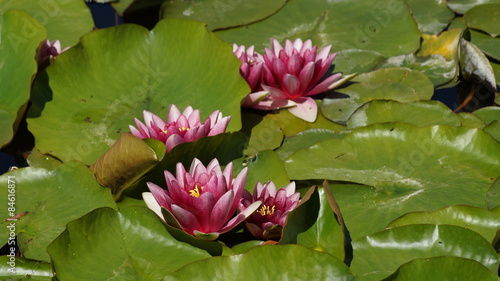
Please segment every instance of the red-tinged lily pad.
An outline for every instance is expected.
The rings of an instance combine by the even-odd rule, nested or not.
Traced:
[[[353,241],[354,258],[351,265],[352,272],[365,280],[380,280],[387,277],[395,271],[402,265],[412,260],[419,258],[427,258],[443,256],[452,256],[466,258],[475,260],[491,271],[495,272],[498,270],[499,260],[494,249],[482,236],[475,232],[461,227],[448,225],[410,225],[383,231]]]
[[[107,280],[111,278],[116,278],[120,280],[130,279],[141,280],[158,280],[165,275],[172,272],[189,263],[210,257],[208,253],[173,238],[153,212],[146,208],[137,206],[130,206],[118,212],[109,208],[100,208],[75,221],[68,224],[66,230],[48,247],[48,252],[51,257],[53,267],[59,279],[66,280]]]
[[[46,36],[46,32],[43,27],[39,23],[26,13],[19,11],[9,11],[0,17],[0,91],[2,94],[2,102],[0,105],[0,147],[10,142],[17,128],[26,108],[26,105],[29,99],[31,86],[33,78],[37,70],[37,63],[35,59],[36,50],[42,41]],[[0,15],[2,12],[2,8],[0,8]],[[11,0],[9,3],[16,2]]]
[[[255,247],[244,253],[225,257],[215,257],[192,263],[173,273],[163,278],[164,281],[171,280],[233,280],[239,276],[247,280],[285,280],[289,279],[298,280],[339,280],[352,281],[357,279],[351,273],[349,269],[343,262],[329,254],[308,249],[298,245],[264,245]],[[255,268],[258,264],[258,270]]]
[[[7,183],[9,179],[15,186],[15,214],[21,216],[16,223],[17,243],[25,258],[49,262],[50,259],[46,251],[47,246],[60,234],[64,231],[66,224],[97,208],[104,207],[117,208],[108,188],[104,188],[97,183],[92,172],[84,164],[77,162],[71,162],[57,166],[54,170],[30,167],[19,169],[1,176],[1,181]],[[6,207],[0,210],[0,218],[3,222],[1,226],[4,230],[9,222],[4,220],[11,217]],[[2,196],[0,203],[7,207],[7,196]],[[6,242],[7,234],[2,242]]]
[[[195,109],[199,109],[203,120],[215,110],[220,110],[224,116],[232,116],[228,128],[229,132],[241,128],[240,113],[240,102],[249,91],[247,83],[239,74],[240,61],[233,55],[230,45],[222,41],[206,30],[204,23],[173,19],[162,21],[151,31],[137,25],[122,25],[117,27],[95,31],[85,35],[77,46],[58,56],[57,62],[48,68],[49,83],[53,93],[52,100],[47,102],[40,117],[28,119],[29,130],[34,134],[37,147],[44,153],[49,152],[64,161],[75,159],[80,160],[87,164],[92,164],[116,141],[121,133],[129,131],[128,125],[134,124],[134,118],[141,118],[144,110],[148,110],[159,116],[166,116],[170,104],[175,104],[181,111],[189,105]],[[72,110],[59,110],[66,107]]]

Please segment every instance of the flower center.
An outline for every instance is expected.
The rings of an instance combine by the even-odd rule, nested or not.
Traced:
[[[182,127],[177,129],[180,129],[178,130],[182,132],[185,131],[189,131],[190,129],[191,128]]]
[[[204,189],[204,186],[198,187],[200,186],[196,185],[195,186],[191,191],[190,189],[189,194],[197,198],[199,198],[201,194],[200,195],[200,191]]]
[[[256,211],[259,213],[263,216],[267,215],[271,215],[274,214],[275,210],[275,205],[274,205],[271,207],[267,205],[262,205],[262,207]]]

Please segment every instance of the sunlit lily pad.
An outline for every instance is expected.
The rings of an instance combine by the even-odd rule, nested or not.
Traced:
[[[46,27],[49,40],[60,40],[62,47],[68,47],[76,44],[81,36],[88,32],[92,31],[94,24],[92,16],[90,11],[83,1],[52,0],[42,1],[20,0],[14,1],[2,1],[2,5],[0,5],[0,15],[9,10],[21,10],[31,15],[37,21],[37,25],[40,24]],[[24,27],[28,38],[35,34],[37,27],[27,20]]]
[[[208,28],[211,30],[246,25],[263,19],[271,15],[276,12],[286,4],[285,0],[272,1],[262,0],[216,0],[194,1],[185,1],[176,0],[172,1],[165,1],[161,8],[161,18],[177,18],[194,20],[208,23]]]
[[[220,37],[229,42],[246,45],[255,45],[258,51],[269,45],[271,37],[281,41],[294,38],[312,39],[313,43],[322,46],[333,44],[333,52],[348,49],[360,49],[376,51],[386,56],[392,56],[411,53],[417,50],[419,46],[420,34],[416,25],[404,1],[394,1],[388,0],[375,2],[367,0],[358,1],[296,0],[289,2],[279,11],[265,20],[246,26],[217,32]]]
[[[406,214],[392,222],[387,226],[390,228],[399,227],[412,224],[438,224],[455,225],[472,230],[482,235],[485,239],[491,243],[495,237],[497,230],[500,229],[500,218],[490,211],[489,210],[470,206],[460,205],[462,206],[451,206],[432,212],[415,212]]]
[[[16,187],[16,214],[21,216],[16,223],[17,243],[24,257],[36,260],[51,261],[45,249],[57,236],[63,232],[67,223],[82,216],[96,208],[105,207],[117,208],[112,196],[110,190],[99,185],[96,181],[92,172],[83,164],[76,162],[71,162],[59,166],[53,170],[49,170],[42,168],[25,168],[16,170],[0,177],[6,184],[8,179],[14,180]],[[7,208],[3,208],[0,212],[1,220],[11,217],[7,212]],[[7,196],[3,196],[0,202],[7,206]],[[5,229],[8,222],[4,221],[1,226]]]
[[[489,4],[479,5],[474,7],[470,9],[464,14],[464,18],[468,27],[478,29],[488,33],[491,37],[495,37],[500,35],[500,3]]]
[[[345,130],[345,127],[339,124],[332,122],[325,118],[324,114],[318,114],[316,121],[312,123],[304,120],[293,115],[287,110],[279,110],[279,112],[275,112],[267,114],[265,118],[269,118],[276,122],[280,127],[287,138],[288,137],[293,136],[301,132],[311,129],[323,129],[337,132]]]
[[[241,131],[245,133],[249,138],[249,142],[248,146],[245,151],[245,155],[251,155],[267,149],[274,149],[280,146],[283,139],[284,135],[280,127],[272,119],[268,118],[264,118],[259,115],[246,113],[242,113],[242,119],[244,120],[243,127]]]
[[[146,208],[137,206],[132,206],[117,212],[108,208],[102,208],[94,211],[83,217],[68,224],[67,228],[50,246],[48,251],[52,259],[52,264],[57,273],[58,279],[69,280],[106,280],[112,278],[123,280],[132,278],[138,280],[159,280],[163,276],[191,262],[211,257],[208,253],[176,240],[167,232],[162,223],[153,212]]]
[[[405,0],[409,7],[411,11],[413,17],[417,23],[421,33],[430,34],[437,34],[447,27],[449,23],[453,18],[455,14],[446,6],[446,1],[424,0]]]
[[[24,113],[30,94],[31,83],[37,70],[37,63],[35,59],[36,50],[41,42],[46,37],[46,33],[43,27],[29,15],[20,11],[11,11],[0,17],[0,90],[2,97],[2,102],[0,105],[0,147],[10,142],[14,134]]]
[[[464,14],[470,9],[474,7],[482,4],[493,3],[500,3],[500,1],[498,0],[448,0],[447,3],[449,8],[454,11],[460,14]]]
[[[346,265],[338,259],[326,253],[310,250],[298,245],[264,245],[255,247],[244,253],[227,257],[214,257],[201,261],[192,263],[173,273],[165,277],[163,281],[172,280],[231,280],[238,276],[243,276],[248,280],[262,280],[263,276],[268,280],[285,280],[291,277],[298,280],[325,280],[332,279],[339,280],[356,280]],[[258,270],[255,268],[258,264]]]
[[[485,127],[485,125],[483,121],[477,116],[471,113],[465,112],[461,112],[457,114],[460,119],[462,123],[462,126],[476,128],[481,129]]]
[[[351,129],[376,123],[395,122],[402,122],[412,124],[416,126],[422,127],[430,125],[443,125],[460,126],[461,122],[457,115],[450,110],[447,106],[440,102],[436,101],[419,101],[407,103],[402,103],[395,101],[374,100],[362,106],[351,116],[347,122],[347,128]]]
[[[232,116],[227,130],[237,130],[241,127],[240,116],[240,101],[249,91],[247,83],[239,74],[239,60],[233,55],[230,45],[222,41],[207,31],[202,23],[173,19],[162,21],[151,31],[137,25],[126,25],[95,31],[83,37],[80,44],[59,56],[56,63],[49,67],[48,73],[54,99],[47,103],[40,117],[28,120],[30,130],[35,136],[37,147],[44,153],[49,152],[63,160],[79,159],[87,164],[91,164],[114,143],[121,133],[129,131],[128,124],[134,124],[134,118],[141,119],[143,110],[148,110],[159,116],[166,116],[169,105],[174,104],[182,110],[189,105],[200,110],[202,121],[215,110],[220,110],[224,116]],[[71,108],[71,110],[59,110],[62,108]]]
[[[499,260],[494,249],[482,236],[475,232],[467,229],[456,226],[444,225],[410,225],[388,230],[387,230],[353,241],[354,257],[351,268],[354,273],[365,280],[380,280],[385,277],[396,271],[398,267],[405,263],[417,258],[426,258],[442,256],[453,256],[472,259],[477,261],[490,270],[494,272],[498,269]]]
[[[430,99],[434,92],[432,83],[426,75],[420,72],[406,68],[388,68],[361,74],[350,80],[353,82],[358,82],[348,86],[337,90],[338,93],[331,94],[326,97],[321,105],[322,112],[328,119],[340,122],[344,122],[350,117],[353,112],[363,104],[372,100],[381,99],[390,99],[405,102]]]
[[[440,86],[457,78],[458,72],[457,62],[448,60],[440,54],[435,54],[425,57],[416,56],[415,54],[411,54],[407,55],[402,55],[388,58],[377,65],[375,69],[392,68],[397,67],[404,68],[408,68],[422,72],[431,80],[434,86]]]
[[[340,72],[344,75],[355,73],[361,73],[370,72],[376,65],[384,60],[384,56],[378,52],[366,50],[358,49],[347,49],[338,52],[336,57],[334,61],[335,68],[335,72]]]
[[[50,263],[35,260],[31,260],[21,257],[15,257],[15,261],[13,263],[15,264],[15,268],[14,273],[10,264],[11,258],[5,255],[0,257],[0,278],[3,280],[23,280],[27,279],[37,281],[50,281],[54,275]],[[25,277],[30,276],[27,278]]]
[[[423,40],[421,48],[417,54],[419,56],[429,56],[438,54],[444,56],[448,60],[458,60],[458,52],[459,42],[463,31],[459,28],[448,30],[438,35],[429,35],[423,34],[422,36]]]
[[[483,120],[483,122],[487,125],[494,121],[500,121],[500,107],[496,106],[492,106],[488,107],[485,107],[477,110],[472,113],[474,114]]]
[[[339,139],[333,138],[316,143],[308,148],[299,149],[284,162],[291,179],[325,179],[337,181],[346,181],[364,184],[351,186],[331,185],[333,193],[343,213],[347,227],[353,238],[360,237],[385,228],[391,221],[404,214],[414,211],[432,211],[446,206],[462,204],[486,208],[484,197],[489,187],[500,174],[500,164],[497,155],[500,155],[500,144],[489,135],[478,129],[448,126],[431,126],[420,128],[402,123],[387,123],[367,126],[356,129]],[[373,219],[365,219],[376,213]]]
[[[393,274],[382,281],[411,281],[434,280],[451,280],[472,281],[476,281],[480,280],[485,281],[498,281],[499,279],[497,275],[475,260],[465,258],[446,256],[442,257],[438,257],[415,259],[403,265]]]

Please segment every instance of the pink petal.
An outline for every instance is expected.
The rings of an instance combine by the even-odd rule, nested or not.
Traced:
[[[282,99],[284,100],[265,100],[260,102],[252,107],[252,108],[264,110],[271,110],[290,107],[297,105],[294,101],[286,99]]]
[[[166,197],[166,194],[164,189],[153,183],[149,182],[147,182],[147,185],[152,194],[160,206],[162,206],[168,209],[169,209],[168,205],[169,205],[165,197]]]
[[[229,218],[233,214],[229,212],[234,200],[234,190],[230,190],[224,194],[215,204],[212,210],[210,215],[211,219],[211,231],[218,231],[224,224]]]
[[[200,119],[200,111],[198,109],[191,111],[192,112],[188,115],[185,116],[188,116],[188,121],[190,128],[192,128],[201,124]]]
[[[171,206],[172,214],[177,220],[183,229],[190,234],[193,234],[193,231],[196,230],[200,231],[205,232],[201,227],[197,219],[193,214],[177,205],[173,205]]]
[[[306,96],[310,96],[318,94],[328,90],[330,86],[340,79],[342,75],[341,73],[337,73],[335,74],[330,76],[310,90],[304,95]]]
[[[301,83],[301,86],[300,91],[304,92],[309,89],[312,79],[314,75],[314,62],[310,61],[312,62],[309,62],[304,66],[300,72],[298,77]]]
[[[284,99],[288,99],[288,97],[284,92],[279,89],[265,85],[262,85],[263,88],[268,92],[269,92],[269,98],[274,99],[279,99],[277,100]]]
[[[269,95],[269,92],[265,91],[261,91],[253,93],[252,93],[246,96],[246,97],[243,102],[243,106],[248,107],[250,107],[264,99]]]
[[[166,144],[166,152],[168,152],[174,147],[179,144],[184,142],[183,138],[180,136],[176,134],[172,134],[167,140],[165,144]]]
[[[224,233],[230,230],[247,218],[259,208],[262,202],[260,201],[256,201],[249,206],[242,212],[237,215],[230,220],[220,229],[219,233]]]
[[[171,104],[169,108],[169,110],[167,118],[167,123],[169,124],[177,121],[177,120],[181,114],[178,108],[173,104]]]
[[[282,189],[286,190],[286,195],[289,196],[295,193],[296,185],[294,181],[291,182],[287,185]]]
[[[332,45],[329,45],[325,47],[316,55],[316,60],[324,60],[328,57],[331,50]]]
[[[145,137],[136,129],[136,128],[131,125],[129,125],[129,129],[132,134],[138,138],[142,138],[141,139]]]
[[[230,120],[230,116],[227,116],[218,121],[210,130],[210,131],[208,134],[208,136],[213,136],[218,134],[225,133],[228,124]]]
[[[293,107],[288,108],[289,112],[294,115],[308,122],[313,122],[316,120],[318,111],[317,105],[315,101],[313,99],[309,98],[305,98],[303,102],[301,103],[297,102],[297,105]]]
[[[299,91],[301,84],[300,80],[295,76],[288,73],[284,75],[283,82],[283,87],[288,94],[292,99],[299,95],[300,96],[301,96]]]
[[[274,53],[276,57],[278,57],[280,52],[283,48],[280,44],[276,39],[272,39],[271,45],[272,47],[273,53]]]

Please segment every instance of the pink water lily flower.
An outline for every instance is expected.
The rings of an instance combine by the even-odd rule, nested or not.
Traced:
[[[244,102],[243,106],[266,110],[286,108],[294,115],[309,122],[313,122],[317,119],[318,108],[315,102],[310,96],[316,95],[338,86],[342,75],[339,73],[331,75],[320,81],[329,69],[336,54],[330,54],[331,45],[327,46],[319,51],[317,46],[312,46],[311,39],[304,42],[299,38],[294,41],[286,40],[284,49],[277,40],[273,39],[271,49],[265,49],[265,54],[261,56],[253,51],[253,46],[246,51],[246,57],[253,61],[246,66],[244,62],[239,70],[252,88],[252,93],[248,95]],[[259,83],[254,76],[258,75],[260,64],[262,67],[260,81],[260,88],[251,86]],[[242,60],[243,49],[241,46],[237,48],[233,47],[237,56]]]
[[[245,49],[245,46],[238,46],[235,44],[233,44],[233,51],[235,55],[239,58],[242,63],[240,67],[240,73],[242,77],[246,79],[250,87],[252,92],[256,92],[262,89],[261,85],[262,77],[262,73],[264,62],[263,56],[255,52],[255,47],[251,46],[247,49]]]
[[[195,110],[189,105],[182,114],[176,106],[172,104],[169,109],[166,122],[158,116],[146,110],[143,112],[145,124],[135,118],[135,122],[138,129],[130,125],[129,127],[132,134],[139,138],[153,138],[161,141],[166,144],[166,152],[168,152],[177,145],[184,142],[191,142],[205,136],[213,136],[222,133],[224,133],[230,120],[230,116],[223,117],[220,111],[214,111],[206,120],[202,125],[200,121],[200,114],[199,110]]]
[[[252,195],[246,189],[243,194],[243,199],[240,205],[240,211],[246,211],[249,206],[252,206],[253,202],[263,202],[259,209],[250,216],[245,222],[245,227],[255,238],[278,241],[281,236],[281,230],[285,225],[288,214],[298,205],[300,197],[299,193],[295,191],[295,182],[292,182],[283,188],[276,190],[276,186],[271,180],[263,185],[258,181]]]
[[[37,56],[37,60],[40,65],[44,60],[48,58],[50,59],[54,59],[60,54],[64,52],[70,48],[71,47],[67,47],[63,49],[61,48],[61,44],[59,40],[49,41],[47,38],[47,40],[42,42],[42,43],[38,49]]]
[[[189,234],[205,240],[216,240],[221,233],[225,233],[239,224],[258,208],[261,202],[257,201],[251,204],[243,211],[235,215],[242,198],[247,172],[246,167],[233,179],[233,166],[230,162],[223,171],[215,158],[205,167],[198,159],[194,159],[188,173],[179,162],[176,167],[176,176],[165,170],[166,183],[168,191],[151,182],[146,183],[152,193],[143,193],[143,197],[147,205],[169,224],[183,230]],[[162,214],[161,207],[166,208]]]

